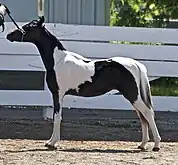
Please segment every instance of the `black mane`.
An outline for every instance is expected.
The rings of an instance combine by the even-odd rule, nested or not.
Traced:
[[[44,29],[48,36],[53,42],[55,46],[57,46],[59,50],[66,50],[62,44],[61,43],[59,39],[52,34],[44,27]]]

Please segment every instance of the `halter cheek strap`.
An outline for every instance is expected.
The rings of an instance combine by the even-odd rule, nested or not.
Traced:
[[[23,30],[24,29],[19,27],[18,29],[21,33],[22,34],[21,38],[21,42],[23,42],[24,36],[24,35],[27,33]]]

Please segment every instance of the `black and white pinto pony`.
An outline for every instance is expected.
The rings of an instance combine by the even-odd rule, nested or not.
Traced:
[[[139,62],[129,58],[118,57],[114,57],[107,59],[95,60],[91,60],[76,53],[67,51],[58,39],[47,30],[43,24],[44,22],[44,17],[39,17],[39,18],[28,23],[22,26],[21,29],[16,29],[7,35],[7,39],[12,42],[14,41],[21,42],[27,42],[35,44],[40,54],[46,70],[46,81],[49,89],[52,94],[54,107],[53,120],[54,120],[53,127],[53,132],[51,137],[45,145],[47,148],[55,148],[55,143],[60,140],[60,126],[62,118],[62,108],[63,100],[65,95],[72,95],[86,97],[90,97],[102,95],[114,89],[120,91],[123,95],[134,107],[141,121],[142,133],[142,142],[138,148],[140,149],[144,149],[146,144],[149,140],[148,126],[150,126],[153,136],[155,144],[154,145],[153,151],[159,151],[161,138],[158,131],[155,121],[154,111],[152,104],[149,80],[148,80],[146,67]]]

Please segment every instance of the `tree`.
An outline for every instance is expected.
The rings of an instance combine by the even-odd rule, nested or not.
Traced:
[[[176,0],[148,0],[111,0],[110,17],[111,15],[110,21],[110,25],[119,26],[123,26],[144,27],[165,27],[167,23],[168,23],[170,19],[174,19],[178,18],[178,1]]]

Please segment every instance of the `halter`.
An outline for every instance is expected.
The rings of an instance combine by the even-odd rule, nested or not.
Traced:
[[[22,35],[21,40],[21,42],[23,42],[24,36],[26,33],[21,27],[20,29],[19,29]]]

